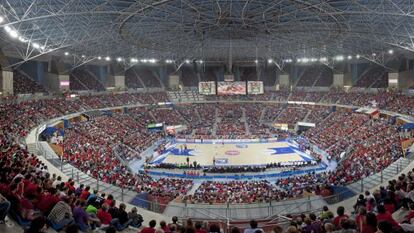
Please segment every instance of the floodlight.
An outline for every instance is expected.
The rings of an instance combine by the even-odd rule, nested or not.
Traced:
[[[32,44],[33,48],[38,49],[40,48],[40,45],[38,43],[34,43]]]

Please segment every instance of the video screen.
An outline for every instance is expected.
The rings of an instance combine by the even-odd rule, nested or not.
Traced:
[[[216,93],[216,86],[214,81],[209,81],[211,82],[199,82],[199,94],[204,95],[215,95]]]
[[[246,95],[246,83],[244,82],[218,82],[217,89],[217,94],[220,95]]]
[[[248,87],[248,94],[262,94],[264,93],[264,89],[263,82],[261,81],[248,81],[247,85]]]

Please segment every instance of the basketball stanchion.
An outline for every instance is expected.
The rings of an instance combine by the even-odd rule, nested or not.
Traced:
[[[124,202],[124,188],[122,184],[121,189],[121,201]]]
[[[79,178],[79,169],[77,172],[77,183],[79,184],[80,179]]]

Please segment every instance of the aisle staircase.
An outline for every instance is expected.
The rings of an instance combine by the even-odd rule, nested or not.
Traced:
[[[241,121],[244,123],[245,127],[245,132],[246,130],[245,134],[247,135],[250,135],[250,131],[249,126],[247,122],[246,111],[243,107],[242,110],[242,116]]]
[[[202,182],[196,182],[192,185],[194,186],[188,191],[186,195],[194,195],[196,190],[200,187],[201,183]]]
[[[307,120],[312,111],[313,110],[308,110],[307,114],[305,116],[302,120],[303,122],[307,122]]]
[[[218,122],[222,120],[218,118],[218,110],[216,107],[215,112],[215,118],[214,116],[215,120],[213,125],[212,134],[214,136],[216,136],[216,134],[218,126]]]
[[[259,123],[263,123],[263,118],[265,114],[266,110],[267,107],[264,107],[261,111],[261,113],[259,119]]]
[[[406,167],[412,162],[412,158],[400,158],[395,162],[381,172],[371,176],[367,177],[360,181],[358,181],[347,186],[347,188],[351,190],[356,193],[362,193],[366,190],[368,190],[378,186],[378,183],[382,183],[391,180]]]

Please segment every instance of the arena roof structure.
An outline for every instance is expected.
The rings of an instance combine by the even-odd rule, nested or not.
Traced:
[[[71,55],[85,59],[119,60],[123,59],[134,62],[149,58],[161,60],[198,59],[209,61],[249,61],[273,59],[275,62],[294,61],[302,57],[317,58],[341,56],[360,56],[381,63],[380,56],[399,48],[412,51],[414,47],[412,39],[414,32],[414,5],[412,1],[402,0],[364,0],[360,1],[348,0],[0,0],[0,13],[2,17],[1,44],[4,52],[28,60],[44,54]]]

